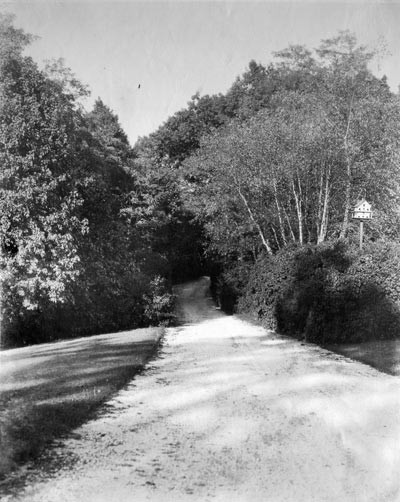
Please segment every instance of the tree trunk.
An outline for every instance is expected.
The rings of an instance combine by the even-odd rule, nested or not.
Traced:
[[[281,237],[283,242],[284,246],[287,246],[287,242],[285,233],[284,228],[284,226],[281,212],[281,208],[279,203],[277,191],[276,181],[275,179],[273,180],[274,196],[277,209],[279,225]]]
[[[261,227],[260,225],[255,218],[246,198],[243,194],[240,188],[240,186],[237,186],[238,193],[242,200],[245,206],[251,220],[256,227],[258,231],[262,244],[266,250],[268,254],[273,255],[272,250],[267,238],[265,237]]]
[[[284,212],[286,219],[286,220],[288,224],[289,231],[292,238],[293,242],[296,242],[296,239],[293,230],[290,220],[290,219],[285,208],[284,207]]]
[[[348,227],[350,210],[351,208],[351,163],[347,154],[346,156],[346,177],[345,196],[344,211],[344,215],[340,235],[340,239],[344,239],[346,236]]]
[[[345,192],[344,215],[342,225],[339,238],[343,240],[346,236],[348,227],[350,210],[351,202],[351,186],[352,182],[351,178],[352,174],[350,154],[349,151],[348,138],[350,129],[352,110],[354,95],[354,91],[353,91],[350,102],[349,106],[348,117],[347,123],[346,130],[343,141],[344,150],[346,162],[346,179]]]
[[[281,248],[277,234],[274,226],[272,224],[271,226],[272,232],[273,232],[276,244],[278,249],[280,250]]]
[[[317,233],[317,241],[318,241],[320,233],[321,233],[321,226],[323,210],[323,204],[322,200],[323,200],[324,178],[324,168],[321,168],[321,173],[319,186],[318,203],[318,208],[316,225]]]
[[[324,242],[326,238],[327,231],[328,225],[329,207],[330,197],[330,168],[326,176],[326,180],[323,206],[320,226],[320,230],[317,241],[318,244]]]
[[[296,209],[298,222],[299,240],[299,244],[303,244],[303,227],[302,216],[301,201],[298,194],[296,192],[294,181],[292,181],[292,187],[293,193],[295,200]]]

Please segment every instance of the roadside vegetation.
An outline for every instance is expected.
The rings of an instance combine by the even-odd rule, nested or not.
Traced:
[[[380,54],[359,44],[353,34],[344,32],[321,42],[316,50],[294,45],[280,51],[267,66],[253,61],[225,94],[193,96],[185,109],[177,112],[148,137],[140,138],[132,148],[116,116],[99,98],[89,113],[80,104],[88,91],[60,61],[41,68],[23,52],[34,38],[13,26],[12,18],[2,16],[0,24],[0,159],[2,166],[1,195],[2,346],[17,346],[63,338],[171,322],[173,306],[172,284],[207,273],[212,276],[214,290],[223,308],[248,312],[275,328],[322,343],[398,336],[399,331],[398,250],[400,235],[400,106],[398,94],[391,91],[385,77],[376,77],[370,65]],[[352,207],[360,198],[367,198],[373,209],[373,218],[366,226],[365,249],[361,254],[356,247],[358,227],[351,219]]]
[[[303,337],[308,341],[324,344],[354,342],[394,338],[399,337],[400,321],[400,245],[396,243],[368,243],[360,254],[358,247],[348,246],[342,240],[316,246],[310,245],[280,251],[273,256],[260,258],[253,267],[238,300],[238,311],[251,313],[263,322],[268,328],[277,330],[282,333]]]
[[[369,68],[381,54],[358,44],[354,34],[342,31],[335,37],[322,41],[315,51],[302,46],[291,46],[275,55],[275,59],[267,66],[251,61],[247,70],[224,95],[193,97],[186,108],[169,119],[154,134],[135,145],[139,155],[151,160],[152,170],[161,165],[180,176],[183,198],[187,207],[204,229],[208,271],[212,275],[214,292],[224,310],[249,313],[272,328],[319,343],[356,341],[397,337],[400,333],[400,292],[398,287],[399,253],[400,109],[399,96],[391,91],[384,76],[379,78]],[[352,221],[352,210],[357,201],[366,197],[373,207],[373,219],[366,224],[365,247],[361,253],[358,248],[358,222]]]
[[[34,38],[14,27],[10,17],[4,15],[0,20],[0,149],[1,179],[0,204],[1,226],[1,343],[3,347],[18,346],[66,338],[169,322],[173,305],[171,290],[172,267],[161,241],[169,230],[170,221],[164,207],[163,196],[145,172],[135,165],[135,155],[114,113],[99,98],[90,112],[83,110],[80,100],[89,92],[60,61],[47,64],[43,70],[30,58],[23,55],[24,49]]]

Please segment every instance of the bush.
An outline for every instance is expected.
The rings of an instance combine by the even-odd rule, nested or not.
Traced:
[[[151,277],[141,273],[132,266],[130,271],[127,265],[124,273],[114,277],[111,273],[97,276],[97,281],[90,284],[86,277],[76,283],[71,291],[69,301],[56,304],[43,300],[37,308],[30,310],[23,309],[17,302],[18,298],[14,299],[15,305],[8,305],[8,311],[12,306],[19,315],[8,313],[3,320],[0,348],[8,348],[22,346],[102,333],[162,324],[170,324],[174,319],[173,311],[174,299],[165,279],[160,276]]]
[[[296,248],[288,248],[287,250],[278,252],[275,256],[263,256],[259,258],[250,272],[247,283],[238,302],[238,311],[253,314],[256,318],[261,320],[266,327],[273,330],[277,329],[277,321],[276,317],[277,301],[282,295],[293,278],[293,273],[292,258]]]
[[[146,306],[144,311],[147,321],[152,324],[161,325],[169,325],[175,321],[175,315],[172,313],[175,305],[175,297],[168,289],[165,279],[157,275],[150,283],[150,291],[145,297]]]
[[[317,246],[294,247],[283,250],[272,257],[264,257],[257,262],[249,277],[248,282],[238,303],[239,311],[253,313],[268,327],[287,334],[304,336],[307,340],[323,344],[345,342],[357,342],[366,340],[394,338],[400,336],[400,245],[393,243],[368,244],[362,252],[342,242],[336,242]]]
[[[252,264],[248,262],[240,261],[234,266],[227,268],[223,273],[219,270],[214,274],[211,275],[211,291],[214,298],[222,310],[231,315],[237,308],[237,303],[243,291],[248,280],[248,276],[250,272]]]

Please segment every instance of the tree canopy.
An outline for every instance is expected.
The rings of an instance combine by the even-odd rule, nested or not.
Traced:
[[[142,325],[163,315],[152,308],[154,298],[165,290],[168,266],[162,266],[164,258],[154,250],[146,232],[137,224],[149,201],[131,205],[132,194],[141,191],[141,182],[135,172],[133,151],[116,115],[99,99],[91,112],[85,113],[79,99],[88,92],[61,62],[55,62],[42,71],[31,58],[24,56],[23,50],[34,38],[13,27],[13,18],[6,16],[0,19],[0,161],[2,165],[0,195],[1,229],[2,343],[6,345],[31,343],[55,338]],[[157,308],[168,309],[168,297],[165,305]]]
[[[0,159],[2,166],[0,191],[1,231],[2,342],[9,345],[32,343],[57,338],[144,325],[150,322],[168,322],[172,307],[171,284],[220,268],[244,270],[263,256],[272,256],[287,248],[354,238],[351,208],[356,200],[366,196],[373,206],[374,218],[367,228],[368,240],[399,240],[399,197],[400,107],[398,95],[390,91],[385,78],[377,78],[368,67],[376,52],[358,44],[354,35],[346,31],[322,42],[314,52],[303,46],[291,46],[279,52],[267,66],[253,61],[225,94],[192,96],[185,109],[178,111],[148,137],[142,138],[132,148],[116,114],[99,97],[89,113],[81,106],[81,98],[89,92],[60,60],[41,68],[23,51],[35,38],[14,27],[11,16],[0,17]]]
[[[332,39],[323,41],[314,56],[305,47],[291,47],[277,54],[278,62],[266,69],[252,62],[247,73],[236,81],[229,93],[240,97],[235,120],[227,122],[224,126],[203,137],[200,146],[183,164],[182,173],[188,184],[187,201],[205,222],[214,245],[224,250],[245,248],[250,255],[263,251],[270,254],[290,243],[321,243],[327,239],[344,238],[352,231],[350,219],[352,204],[366,193],[375,210],[375,218],[370,237],[377,238],[394,234],[387,224],[398,220],[398,170],[399,138],[398,127],[400,110],[398,96],[390,92],[385,79],[377,79],[368,68],[368,63],[374,55],[364,47],[358,46],[354,36],[345,32]]]

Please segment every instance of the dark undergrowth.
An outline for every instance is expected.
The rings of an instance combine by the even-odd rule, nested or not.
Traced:
[[[301,337],[318,344],[341,343],[353,343],[372,340],[400,338],[400,245],[392,243],[368,243],[362,251],[343,242],[339,241],[322,245],[287,248],[272,256],[262,256],[244,277],[243,266],[237,271],[233,269],[218,279],[224,284],[218,286],[220,294],[229,298],[231,310],[249,314],[269,328],[288,335]]]

